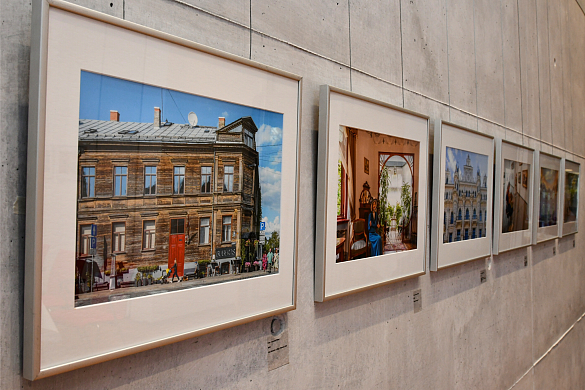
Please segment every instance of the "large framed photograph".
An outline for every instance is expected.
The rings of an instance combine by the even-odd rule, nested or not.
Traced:
[[[315,300],[321,302],[394,281],[425,274],[425,229],[427,217],[428,143],[428,117],[329,86],[322,86],[320,92],[319,148],[315,256]]]
[[[34,1],[29,142],[24,352],[24,376],[32,380],[295,309],[295,283],[300,77],[61,1]]]
[[[534,166],[537,167],[536,179],[534,185],[535,202],[534,203],[534,217],[536,228],[533,232],[533,242],[538,243],[556,238],[560,235],[561,226],[559,221],[561,205],[561,196],[560,189],[562,184],[561,179],[561,158],[543,152],[535,151],[537,162]]]
[[[561,236],[577,233],[578,231],[578,219],[579,197],[579,186],[580,164],[563,158],[561,172],[564,172],[562,189],[564,189],[563,195],[561,200],[562,204],[561,209],[563,214]]]
[[[434,271],[457,264],[490,255],[492,236],[492,214],[494,139],[490,136],[449,123],[438,121],[435,126],[434,143],[433,211],[433,219],[431,227],[431,270]]]
[[[493,254],[496,255],[502,252],[531,245],[533,238],[533,225],[532,221],[533,215],[533,177],[535,154],[533,149],[519,145],[497,138],[495,142],[496,150],[494,203],[496,206],[494,210],[494,227]]]

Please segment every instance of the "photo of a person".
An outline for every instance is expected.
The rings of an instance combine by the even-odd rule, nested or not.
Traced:
[[[374,199],[371,205],[372,211],[368,216],[367,225],[368,233],[368,237],[371,244],[371,256],[377,256],[382,254],[382,241],[381,237],[377,232],[380,227],[379,221],[378,206],[378,201]]]

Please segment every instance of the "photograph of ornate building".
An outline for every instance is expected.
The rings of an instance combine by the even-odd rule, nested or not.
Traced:
[[[188,114],[188,123],[173,123],[163,118],[161,107],[152,107],[151,122],[120,121],[123,111],[109,110],[109,119],[79,119],[77,241],[76,256],[77,306],[111,300],[115,289],[124,290],[124,296],[158,292],[262,275],[268,270],[248,263],[262,258],[262,246],[259,242],[262,211],[261,171],[268,171],[266,165],[279,166],[278,128],[268,127],[268,134],[259,134],[259,130],[252,116],[242,116],[226,124],[226,117],[216,117],[217,125],[200,125],[194,111]],[[273,167],[264,188],[273,193],[267,198],[266,213],[280,205],[274,206],[275,193],[273,182],[276,171]],[[180,285],[162,287],[157,285],[169,281],[181,281]],[[270,233],[277,232],[277,225],[268,223]],[[263,145],[256,144],[259,136],[264,139]],[[141,287],[132,290],[124,287]]]
[[[487,213],[487,156],[453,148],[447,147],[444,200],[444,216],[443,243],[486,237]],[[463,165],[463,170],[459,167]]]

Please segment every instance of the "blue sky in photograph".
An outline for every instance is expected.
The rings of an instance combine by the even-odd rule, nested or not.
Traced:
[[[487,174],[488,162],[488,156],[454,148],[448,147],[446,149],[446,169],[448,169],[451,174],[450,182],[452,182],[454,174],[457,164],[462,173],[464,170],[464,164],[465,166],[468,155],[470,159],[470,164],[473,168],[473,174],[475,178],[478,168],[479,168],[482,181],[485,174]]]
[[[198,126],[218,126],[218,117],[225,117],[226,125],[242,117],[251,116],[259,130],[256,135],[256,144],[259,155],[259,171],[262,199],[263,219],[266,223],[267,236],[274,230],[280,231],[280,201],[283,115],[281,114],[186,93],[148,85],[84,71],[82,70],[80,92],[80,119],[110,120],[110,110],[117,110],[120,114],[120,122],[154,122],[154,106],[162,109],[161,120],[181,124],[188,124],[188,113],[192,111],[198,116]]]

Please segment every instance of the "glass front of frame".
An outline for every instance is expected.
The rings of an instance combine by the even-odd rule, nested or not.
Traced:
[[[485,237],[487,232],[487,224],[488,156],[446,146],[446,155],[444,197],[443,234],[443,243],[448,243],[475,239]]]
[[[557,224],[557,205],[559,170],[541,167],[540,172],[540,197],[539,220],[539,227],[543,227],[552,226]]]
[[[530,187],[529,178],[530,164],[504,159],[503,172],[503,199],[502,222],[502,233],[507,233],[529,229],[529,191]]]
[[[416,141],[347,127],[339,126],[339,147],[337,169],[337,217],[336,262],[341,262],[416,249],[418,229],[417,222],[419,176],[418,172],[420,143]]]
[[[272,112],[88,72],[81,72],[78,150],[77,231],[75,254],[75,306],[83,306],[180,290],[277,273],[279,268],[279,248],[283,114]]]
[[[574,172],[565,171],[565,181],[564,204],[564,223],[570,222],[574,222],[577,220],[578,200],[578,196],[579,174]]]

